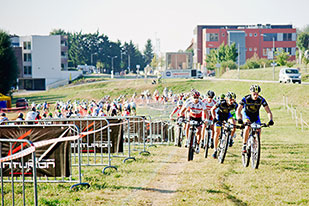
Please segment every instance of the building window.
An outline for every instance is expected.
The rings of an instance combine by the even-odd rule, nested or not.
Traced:
[[[218,33],[210,33],[209,36],[209,41],[216,42],[214,41],[218,41]]]
[[[27,75],[31,75],[32,73],[32,67],[30,66],[24,66],[24,74]]]
[[[31,50],[31,42],[23,42],[23,46],[24,50]]]
[[[249,33],[249,36],[252,37],[252,33]]]
[[[252,51],[252,48],[250,46],[249,51]]]
[[[222,33],[222,37],[225,37],[225,33]]]
[[[257,37],[257,33],[255,33],[254,36]]]
[[[292,55],[292,48],[284,48],[284,51],[288,53],[290,55]]]
[[[263,48],[263,56],[267,56],[268,52],[268,49],[267,48]]]
[[[30,53],[26,53],[25,55],[24,53],[24,62],[31,62],[31,54]]]
[[[257,51],[257,48],[255,46],[254,51]]]
[[[247,37],[247,33],[245,33],[245,37]]]
[[[292,41],[292,33],[283,33],[283,41]]]
[[[273,41],[274,38],[274,41],[277,41],[277,33],[265,33],[267,34],[263,34],[263,41]]]

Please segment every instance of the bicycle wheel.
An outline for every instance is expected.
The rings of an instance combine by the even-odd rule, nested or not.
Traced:
[[[257,169],[258,169],[259,164],[260,160],[260,134],[259,132],[253,136],[251,146],[251,156],[252,168]]]
[[[223,133],[221,132],[222,137],[221,137],[219,145],[219,150],[218,161],[222,164],[223,164],[226,154],[228,146],[228,144],[230,137],[230,132],[226,131]]]
[[[209,145],[211,136],[211,134],[210,130],[207,130],[206,134],[205,143],[205,158],[207,158],[208,154]]]
[[[190,129],[189,136],[190,138],[189,139],[188,154],[188,161],[189,161],[193,160],[194,152],[194,135],[195,135],[193,131],[191,130]]]
[[[242,153],[242,163],[244,167],[248,167],[250,160],[251,153],[250,152],[250,147],[247,148],[247,153]]]
[[[182,129],[180,126],[178,129],[177,142],[177,146],[180,147],[181,147],[182,143]]]

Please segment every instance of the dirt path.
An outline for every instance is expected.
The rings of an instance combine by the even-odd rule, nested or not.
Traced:
[[[159,166],[157,169],[156,174],[152,177],[150,181],[143,186],[140,190],[136,190],[131,196],[128,204],[131,205],[130,202],[139,205],[149,205],[153,206],[158,205],[172,205],[172,201],[173,197],[177,194],[177,190],[180,186],[181,182],[180,175],[184,170],[188,162],[186,160],[186,155],[183,155],[182,149],[175,147],[171,147],[171,149],[168,157],[158,162]]]

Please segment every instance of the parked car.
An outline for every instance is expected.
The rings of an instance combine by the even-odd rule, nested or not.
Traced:
[[[202,79],[203,79],[203,73],[201,71],[197,71],[197,78]]]
[[[26,99],[24,98],[20,98],[16,100],[16,107],[24,107],[28,108],[28,103]]]
[[[283,68],[280,70],[279,77],[279,82],[282,83],[282,82],[286,83],[291,82],[289,83],[294,83],[299,82],[297,83],[301,84],[301,74],[300,74],[298,69],[296,68]]]

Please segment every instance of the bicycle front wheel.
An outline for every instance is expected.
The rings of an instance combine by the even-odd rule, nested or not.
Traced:
[[[195,135],[193,131],[190,130],[189,135],[190,139],[189,137],[188,153],[188,161],[189,161],[193,160],[194,152],[194,135]]]
[[[251,146],[251,150],[252,168],[257,169],[258,169],[260,161],[260,133],[258,133],[253,136]]]
[[[219,163],[223,164],[226,154],[228,146],[228,144],[230,137],[230,132],[224,132],[223,135],[221,131],[221,136],[219,146],[219,152],[218,159]]]
[[[208,154],[209,145],[211,136],[210,137],[211,133],[208,129],[207,131],[205,141],[205,158],[207,158]]]

